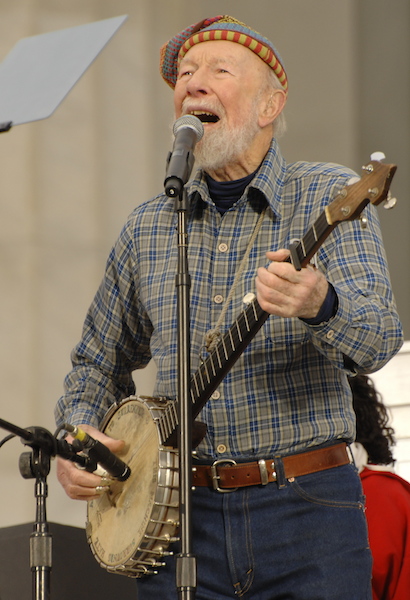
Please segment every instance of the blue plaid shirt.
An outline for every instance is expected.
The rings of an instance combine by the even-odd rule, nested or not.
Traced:
[[[336,314],[325,323],[313,326],[299,319],[270,316],[203,409],[200,419],[208,424],[208,434],[197,450],[203,458],[257,458],[298,451],[336,439],[354,440],[355,420],[347,377],[353,368],[356,372],[369,373],[382,367],[402,345],[402,332],[391,289],[376,209],[370,205],[364,210],[369,223],[364,230],[357,221],[346,221],[337,226],[317,253],[317,264],[337,292],[338,306]],[[177,394],[177,325],[175,275],[177,270],[177,240],[174,201],[162,194],[136,208],[130,216],[109,256],[103,281],[87,314],[82,337],[72,354],[73,369],[65,379],[65,391],[56,408],[57,423],[90,424],[97,426],[112,403],[135,393],[132,371],[145,367],[152,357],[158,367],[154,395],[175,398]],[[211,201],[203,174],[199,172],[188,188],[191,209],[188,221],[189,245],[188,256],[191,279],[191,368],[195,372],[203,355],[204,335],[216,324],[263,206],[268,205],[261,229],[252,248],[242,277],[227,311],[222,331],[226,331],[243,308],[243,296],[253,291],[257,268],[267,264],[265,251],[288,247],[293,240],[300,239],[354,173],[339,165],[301,162],[286,165],[275,140],[256,175],[238,202],[221,217]]]

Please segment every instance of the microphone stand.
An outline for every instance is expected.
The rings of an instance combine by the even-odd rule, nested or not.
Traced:
[[[64,440],[58,440],[46,429],[39,427],[32,427],[23,429],[0,418],[0,427],[22,438],[23,443],[32,447],[32,451],[22,453],[19,462],[20,473],[24,479],[35,478],[36,517],[30,539],[30,565],[32,573],[32,600],[50,600],[50,578],[52,566],[52,536],[49,531],[46,515],[46,501],[48,494],[47,477],[50,471],[51,457],[57,455],[77,463],[84,467],[87,463],[87,458],[77,454],[73,447]]]
[[[177,320],[178,342],[177,350],[178,364],[178,413],[179,421],[178,438],[179,460],[180,522],[180,533],[181,551],[176,557],[176,584],[179,600],[194,600],[196,591],[196,559],[192,552],[192,503],[191,499],[192,485],[192,408],[190,398],[190,288],[191,282],[188,267],[187,251],[188,247],[187,224],[188,202],[186,190],[184,186],[182,192],[175,200],[175,208],[178,218],[177,234],[178,238],[178,264],[176,278],[177,300]]]
[[[25,478],[35,478],[36,517],[33,527],[33,531],[30,536],[30,566],[32,573],[32,598],[36,600],[50,600],[50,590],[52,563],[52,537],[49,531],[46,513],[46,500],[48,496],[48,490],[47,479],[50,469],[50,462],[51,458],[49,452],[38,446],[33,446],[32,452],[26,452],[21,454],[19,464],[21,474]]]
[[[192,405],[190,394],[190,291],[191,281],[188,268],[188,252],[187,215],[189,208],[188,196],[185,187],[191,173],[194,163],[193,149],[204,133],[203,125],[198,118],[191,115],[186,115],[179,118],[174,124],[175,141],[173,151],[168,154],[166,174],[164,182],[165,194],[176,201],[174,205],[177,216],[177,232],[178,262],[175,283],[177,294],[177,387],[178,433],[180,526],[180,552],[176,557],[176,585],[179,600],[194,600],[196,591],[196,559],[192,552],[192,428]]]

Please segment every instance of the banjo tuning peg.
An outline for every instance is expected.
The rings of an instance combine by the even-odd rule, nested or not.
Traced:
[[[379,151],[372,153],[370,157],[371,159],[372,160],[377,161],[381,161],[385,159],[386,157],[384,153]]]
[[[362,215],[361,215],[359,221],[360,219],[361,228],[366,230],[368,222],[367,218]]]
[[[389,191],[385,202],[383,206],[386,210],[393,209],[397,202],[397,199],[394,197],[392,197],[390,191]]]

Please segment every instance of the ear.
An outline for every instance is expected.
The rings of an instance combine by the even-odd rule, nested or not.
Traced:
[[[258,122],[260,127],[263,128],[273,123],[273,122],[283,110],[286,103],[286,94],[284,90],[271,88],[266,92],[265,99],[261,103]]]

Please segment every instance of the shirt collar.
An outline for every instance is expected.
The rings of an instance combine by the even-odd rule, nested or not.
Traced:
[[[270,207],[277,217],[281,216],[282,209],[281,198],[286,175],[286,163],[279,148],[277,141],[273,138],[269,149],[261,165],[249,186],[260,191],[265,197]],[[199,169],[194,178],[188,187],[188,194],[190,199],[198,192],[204,200],[210,202],[208,190],[204,173]]]

